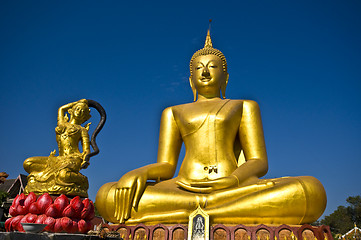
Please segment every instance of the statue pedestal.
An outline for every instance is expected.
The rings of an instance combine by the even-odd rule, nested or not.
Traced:
[[[0,232],[0,240],[105,240],[102,238],[97,236],[93,236],[82,234],[78,234],[56,233],[35,233],[15,232]],[[109,240],[119,240],[119,238],[106,238]]]
[[[329,227],[324,225],[317,227],[306,224],[307,225],[246,225],[225,226],[226,225],[218,224],[210,227],[210,240],[268,240],[272,239],[283,240],[333,240]],[[151,226],[147,226],[143,224],[139,224],[135,226],[128,226],[123,224],[117,225],[109,225],[103,224],[103,231],[107,232],[110,231],[115,231],[119,233],[121,238],[125,240],[139,239],[140,240],[184,240],[188,238],[188,233],[187,235],[188,227],[185,225],[180,224],[172,225],[167,225],[159,224]]]

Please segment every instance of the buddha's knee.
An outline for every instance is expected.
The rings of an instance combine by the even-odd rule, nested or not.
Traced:
[[[116,219],[114,218],[115,208],[115,190],[116,182],[110,182],[105,184],[98,190],[95,201],[96,207],[101,216],[108,221],[112,222],[116,222]]]
[[[305,196],[306,202],[306,212],[304,217],[303,222],[311,222],[316,220],[321,216],[324,211],[326,207],[327,200],[326,193],[323,186],[319,180],[313,177],[309,176],[301,176],[303,177],[298,177],[298,179],[303,188]]]

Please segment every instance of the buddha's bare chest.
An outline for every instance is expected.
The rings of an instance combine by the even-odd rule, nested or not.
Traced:
[[[238,129],[241,117],[242,111],[242,104],[237,104],[228,100],[229,101],[223,100],[224,101],[206,104],[207,103],[196,103],[178,106],[174,113],[177,124],[180,130],[182,136],[184,136],[200,131],[216,132],[220,133],[225,131],[234,130]]]

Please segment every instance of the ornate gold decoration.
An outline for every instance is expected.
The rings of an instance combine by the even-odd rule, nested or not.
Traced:
[[[92,138],[92,145],[95,151],[91,154],[90,149],[90,143],[88,131],[90,123],[86,124],[84,127],[80,125],[84,123],[91,117],[87,99],[83,99],[78,101],[67,104],[59,108],[58,113],[58,123],[55,129],[59,152],[59,156],[55,156],[56,150],[52,151],[48,157],[31,157],[25,160],[23,164],[24,169],[29,173],[28,178],[28,183],[24,191],[26,194],[32,192],[39,195],[47,192],[51,194],[56,194],[77,195],[83,197],[87,197],[88,181],[87,177],[81,174],[79,171],[88,167],[90,157],[98,153],[99,151],[95,143],[95,137],[102,127],[105,121],[105,110],[95,101],[89,100],[96,109],[101,112],[102,116],[101,122],[94,133]],[[83,152],[79,151],[79,142],[81,143]]]
[[[208,213],[213,224],[221,223],[226,224],[301,224],[315,221],[324,211],[326,204],[326,196],[323,186],[317,179],[308,176],[260,179],[269,169],[259,106],[255,101],[221,99],[221,92],[225,91],[228,81],[228,76],[225,59],[219,50],[214,49],[208,32],[205,47],[194,54],[190,62],[191,69],[190,84],[197,100],[191,103],[169,107],[164,110],[161,117],[157,163],[151,164],[126,173],[119,181],[105,184],[99,190],[96,197],[96,205],[99,212],[106,220],[115,223],[135,224],[139,223],[150,224],[187,223],[189,214],[199,206]],[[178,176],[174,178],[182,143],[185,144],[186,152]]]

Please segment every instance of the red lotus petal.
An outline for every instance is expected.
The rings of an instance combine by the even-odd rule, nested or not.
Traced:
[[[90,204],[90,200],[87,198],[83,200],[82,203],[84,204],[84,208],[87,208]]]
[[[81,219],[85,219],[89,214],[89,210],[84,208],[81,213]]]
[[[17,216],[18,214],[14,206],[10,206],[9,210],[9,214],[13,217]]]
[[[79,232],[78,227],[78,221],[77,220],[73,220],[72,223],[71,233],[78,233]]]
[[[70,233],[72,232],[73,222],[70,218],[66,217],[62,217],[64,218],[61,218],[61,224],[64,231]]]
[[[82,203],[83,203],[84,207],[81,212],[81,219],[85,219],[89,214],[91,209],[90,201],[87,197],[86,199],[84,199]]]
[[[86,233],[90,230],[91,230],[93,225],[92,224],[90,221],[86,221],[82,219],[80,220],[79,220],[78,224],[78,228],[80,233]]]
[[[33,214],[40,214],[40,209],[39,211],[38,206],[36,202],[35,202],[31,203],[31,204],[28,211]]]
[[[25,201],[26,197],[24,193],[22,193],[18,196],[20,197],[17,199],[16,207],[20,206],[24,206]]]
[[[55,199],[54,204],[58,211],[59,212],[61,213],[69,204],[69,199],[63,194],[61,195],[57,198]]]
[[[64,217],[68,217],[72,219],[73,218],[76,216],[76,212],[75,211],[71,205],[68,205],[64,210],[62,214]]]
[[[78,224],[78,228],[80,233],[86,233],[88,228],[88,226],[85,220],[81,219],[82,220],[79,220]]]
[[[22,215],[26,215],[28,212],[26,208],[24,208],[26,207],[19,204],[16,209],[17,214]]]
[[[49,216],[56,218],[61,216],[61,215],[58,211],[54,205],[55,204],[51,204],[46,210],[45,213],[48,217]]]
[[[87,220],[92,220],[95,216],[94,206],[92,207],[87,208],[89,209],[84,208],[81,213],[81,218]]]
[[[88,216],[84,219],[88,220],[92,220],[95,216],[95,209],[94,205],[92,201],[90,201],[90,210]]]
[[[81,217],[81,212],[84,207],[84,205],[81,200],[79,196],[74,197],[71,201],[70,204],[72,206],[76,213],[76,217]]]
[[[56,221],[54,225],[54,232],[58,233],[63,231],[62,225],[61,222],[61,218],[57,218],[59,219],[56,219]]]
[[[54,232],[54,226],[56,221],[53,217],[49,217],[49,216],[44,220],[44,224],[48,224],[47,225],[44,230],[46,231],[53,232]]]
[[[25,215],[27,216],[27,222],[30,223],[34,223],[36,221],[37,217],[37,215],[29,213],[30,214]]]
[[[19,215],[15,217],[14,217],[12,221],[11,222],[11,229],[13,230],[17,230],[17,226],[21,220],[24,216],[25,215]]]
[[[11,227],[11,223],[13,219],[14,218],[8,218],[5,222],[5,228],[7,232],[10,232],[12,230]]]
[[[32,192],[30,192],[28,196],[26,198],[24,202],[25,207],[28,209],[32,203],[36,202],[37,198],[37,196]]]
[[[25,232],[25,230],[24,230],[22,225],[20,221],[17,225],[15,230],[21,232]]]
[[[39,215],[36,220],[35,223],[39,224],[43,224],[45,220],[47,217],[45,214],[41,214],[43,215]]]
[[[19,200],[20,195],[17,195],[13,201],[11,207],[12,205],[15,209],[17,207]]]
[[[52,199],[48,193],[45,193],[39,197],[37,201],[37,206],[40,212],[41,213],[45,213],[46,210],[52,203],[53,202]]]

